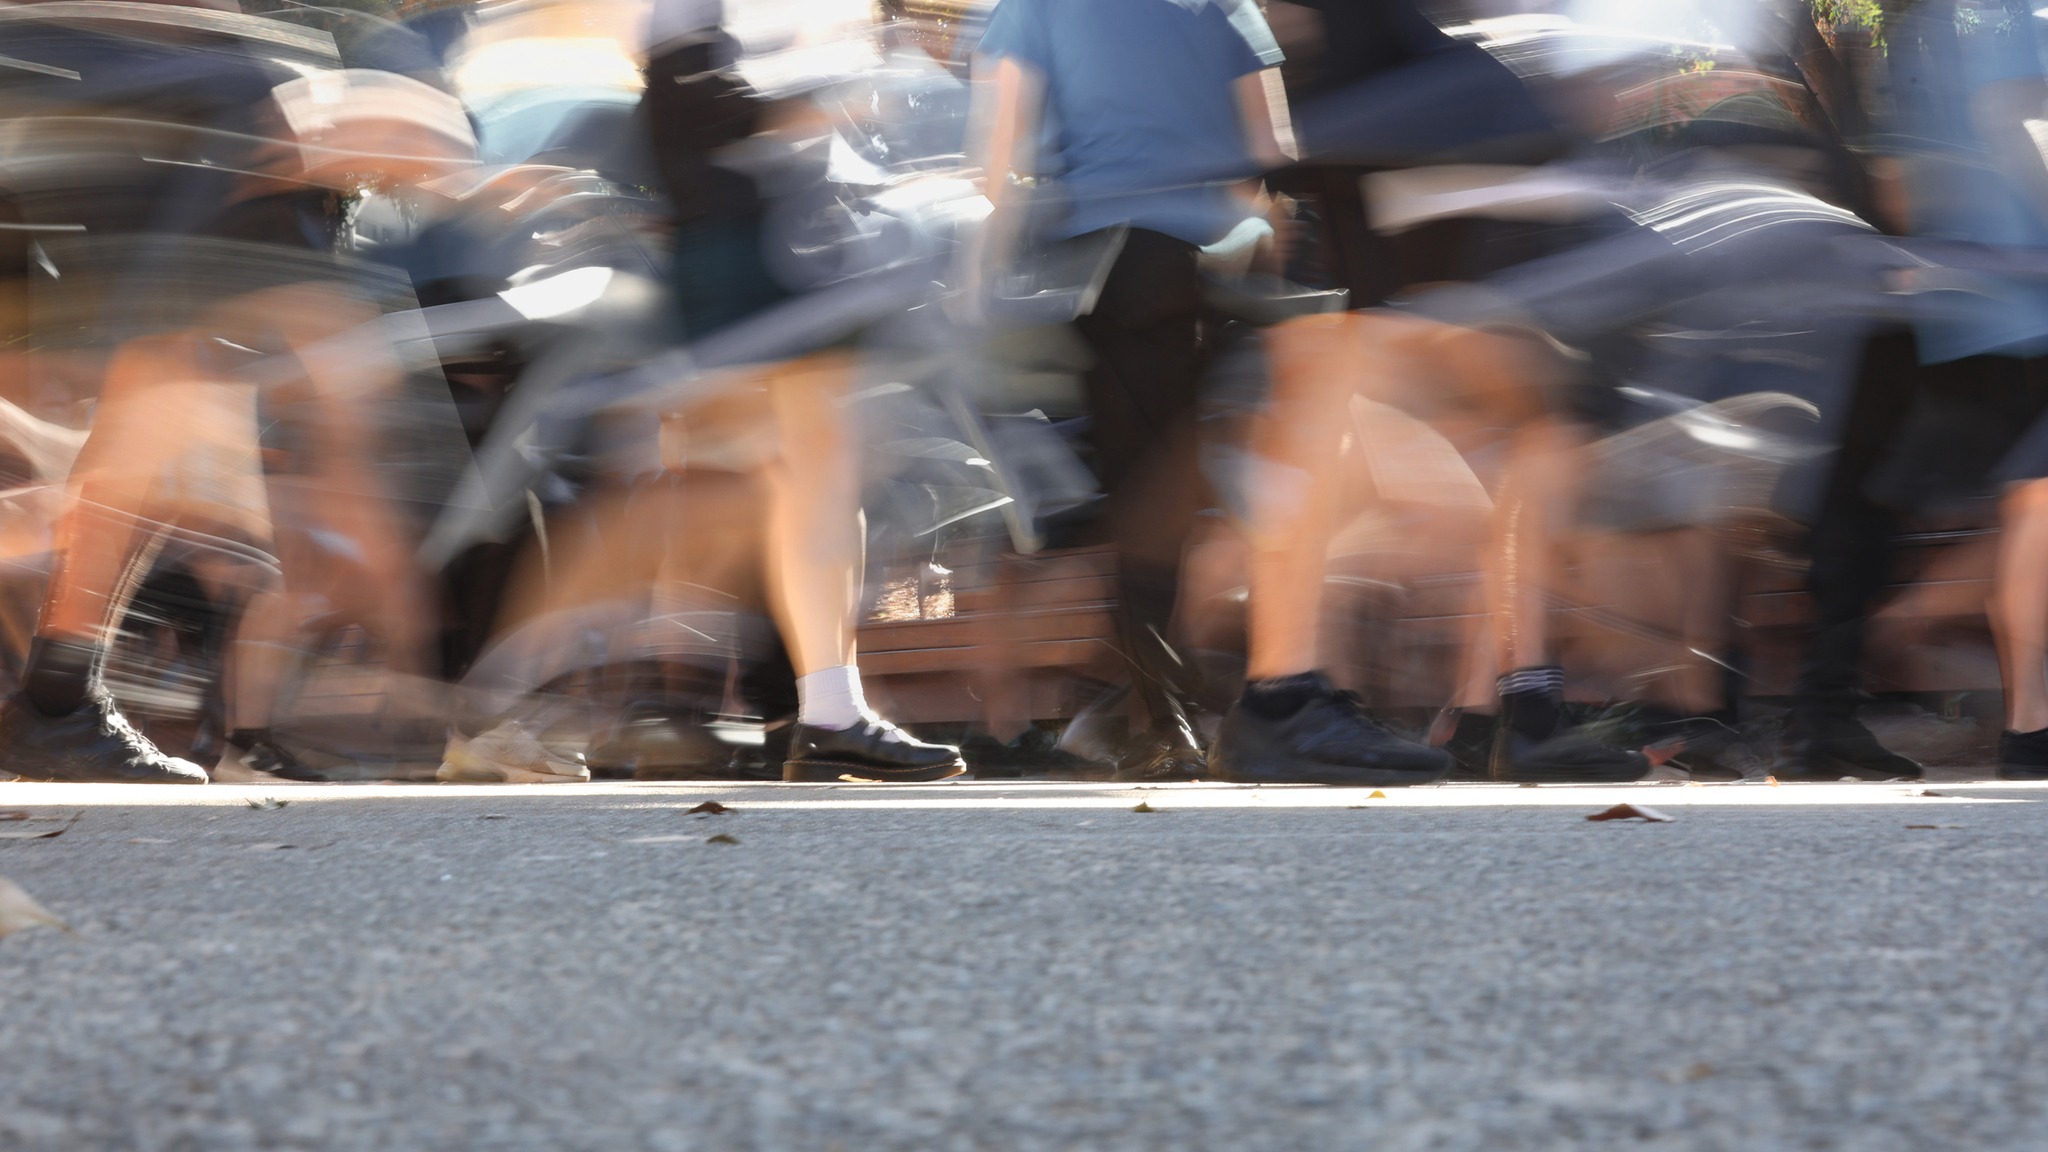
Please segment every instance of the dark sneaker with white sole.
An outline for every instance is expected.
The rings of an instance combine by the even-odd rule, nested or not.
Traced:
[[[1338,690],[1318,673],[1304,679],[1304,698],[1290,715],[1278,716],[1243,698],[1226,715],[1209,758],[1211,775],[1223,781],[1251,784],[1294,783],[1370,787],[1399,786],[1430,783],[1441,779],[1452,769],[1452,757],[1441,750],[1400,737],[1370,717],[1355,693]]]
[[[869,715],[847,729],[828,729],[798,723],[791,736],[790,751],[783,767],[783,780],[791,782],[921,782],[945,779],[964,773],[966,766],[957,747],[919,741],[891,723]]]
[[[0,768],[27,780],[60,782],[207,784],[206,770],[196,764],[164,754],[120,713],[112,696],[102,689],[93,693],[76,711],[55,718],[46,714],[18,695],[0,705]]]
[[[2003,731],[2000,738],[1998,775],[2001,779],[2021,781],[2048,780],[2048,729],[2028,732]]]

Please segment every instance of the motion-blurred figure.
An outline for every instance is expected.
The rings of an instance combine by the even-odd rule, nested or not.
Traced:
[[[774,432],[758,469],[766,487],[765,565],[771,605],[797,674],[798,711],[783,771],[784,780],[936,780],[965,771],[957,748],[920,741],[875,714],[865,702],[855,655],[854,623],[861,585],[864,532],[860,499],[859,436],[848,398],[856,361],[848,348],[810,351],[789,361],[732,371],[719,403],[671,419],[709,425],[708,436],[742,436],[748,422],[765,422]],[[763,226],[768,192],[748,170],[816,135],[808,102],[765,100],[732,72],[741,45],[725,31],[720,0],[662,0],[653,10],[646,92],[640,110],[676,223],[671,282],[685,336],[697,341],[741,322],[794,294],[770,267]]]
[[[312,593],[372,628],[400,667],[412,666],[430,623],[386,484],[387,447],[372,426],[397,369],[387,346],[344,337],[373,324],[381,301],[334,258],[345,196],[382,182],[417,182],[474,160],[469,127],[451,100],[418,81],[377,71],[343,72],[331,38],[276,22],[163,7],[81,4],[7,22],[9,49],[48,62],[45,70],[10,71],[6,93],[23,158],[13,191],[29,226],[47,234],[33,288],[45,345],[110,349],[93,418],[54,531],[54,565],[19,690],[0,713],[10,770],[29,778],[203,782],[199,766],[164,755],[123,717],[101,678],[111,640],[166,539],[195,542],[201,552],[255,559],[282,543],[277,577],[256,589],[229,667],[231,724],[251,753],[262,743],[264,703],[277,670],[265,654],[287,649],[300,623],[285,606]],[[219,593],[219,618],[244,590],[214,562],[193,565]],[[325,550],[303,546],[320,537],[341,542]]]
[[[1003,269],[1050,245],[1109,245],[1116,251],[1099,296],[1076,325],[1096,359],[1087,376],[1093,444],[1118,560],[1119,632],[1152,727],[1119,760],[1120,779],[1173,779],[1204,772],[1203,752],[1178,701],[1188,675],[1168,642],[1179,565],[1203,499],[1195,452],[1195,401],[1205,358],[1204,265],[1237,264],[1222,274],[1234,280],[1261,254],[1275,259],[1273,208],[1253,174],[1287,162],[1275,124],[1286,122],[1276,70],[1281,55],[1258,9],[1248,2],[1160,0],[1002,0],[980,46],[991,109],[982,157],[995,214],[981,238],[980,268]],[[1320,582],[1322,548],[1270,536],[1300,502],[1326,502],[1327,491],[1288,472],[1305,415],[1283,386],[1255,441],[1274,463],[1249,516],[1256,549],[1251,590],[1252,680],[1224,723],[1214,766],[1227,780],[1395,785],[1439,778],[1450,759],[1382,729],[1316,668],[1314,593],[1304,603],[1299,579],[1275,579],[1306,562]],[[1336,433],[1327,422],[1305,434]]]
[[[2001,537],[1989,606],[2004,688],[2005,722],[1999,745],[2000,775],[2023,780],[2048,777],[2048,479],[2048,288],[2039,275],[1948,269],[1932,261],[1900,272],[1900,284],[1922,306],[1910,333],[1893,338],[1893,365],[1880,367],[1872,382],[1881,402],[1864,405],[1861,444],[1847,447],[1830,490],[1830,509],[1814,543],[1815,589],[1823,624],[1801,678],[1799,706],[1788,730],[1787,767],[1817,776],[1916,777],[1921,766],[1881,745],[1856,721],[1864,620],[1893,559],[1892,533],[1899,507],[1927,497],[2000,484]],[[2023,256],[2048,249],[2048,173],[2039,132],[2048,97],[2037,20],[2029,5],[2006,3],[2002,22],[1962,31],[1953,2],[1915,4],[1891,17],[1886,65],[1892,102],[1878,125],[1890,129],[1888,169],[1906,234]]]

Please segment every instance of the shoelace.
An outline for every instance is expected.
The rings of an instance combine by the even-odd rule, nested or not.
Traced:
[[[169,759],[146,736],[136,729],[116,705],[111,696],[106,696],[93,701],[88,705],[100,711],[102,722],[110,732],[139,755],[154,759]]]

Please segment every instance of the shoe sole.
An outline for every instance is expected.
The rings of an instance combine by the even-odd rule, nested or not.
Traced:
[[[965,762],[957,759],[951,763],[924,768],[904,769],[887,769],[859,763],[818,760],[790,760],[784,762],[782,779],[786,782],[827,783],[847,782],[856,783],[885,782],[926,782],[947,779],[963,774],[967,769]]]
[[[28,772],[14,772],[18,780],[34,783],[71,783],[169,785],[204,785],[210,783],[210,777],[202,769],[198,776],[182,773],[164,773],[147,776],[101,774],[88,772],[57,774],[38,774],[32,769]]]
[[[1447,776],[1454,765],[1447,753],[1440,762],[1425,767],[1403,768],[1340,767],[1319,761],[1271,757],[1262,759],[1263,769],[1256,773],[1235,772],[1222,757],[1211,757],[1208,778],[1239,784],[1308,784],[1335,787],[1402,787],[1435,783]]]

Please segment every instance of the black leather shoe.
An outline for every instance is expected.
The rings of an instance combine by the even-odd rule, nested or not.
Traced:
[[[1834,781],[1844,778],[1871,781],[1923,778],[1923,768],[1918,762],[1885,748],[1868,729],[1851,716],[1800,716],[1795,714],[1787,723],[1773,775],[1781,780]]]
[[[2009,780],[2048,780],[2048,730],[2017,732],[2008,730],[2001,733],[1999,753],[1999,778]]]
[[[1338,690],[1318,676],[1316,693],[1290,716],[1278,718],[1253,712],[1241,699],[1225,716],[1210,760],[1216,778],[1235,783],[1295,783],[1379,787],[1431,783],[1446,776],[1454,763],[1449,753],[1398,736],[1370,718],[1356,694]]]
[[[107,783],[155,783],[206,784],[209,777],[199,765],[163,754],[121,715],[111,695],[100,689],[73,713],[51,718],[17,695],[0,706],[0,767],[26,780]]]
[[[1136,783],[1154,783],[1197,780],[1207,771],[1208,761],[1198,738],[1184,716],[1177,716],[1135,736],[1118,755],[1111,779],[1117,782]]]
[[[935,781],[964,773],[965,765],[957,747],[921,742],[886,721],[870,715],[848,729],[836,730],[797,724],[792,734],[788,757],[783,766],[784,781],[823,782]]]

